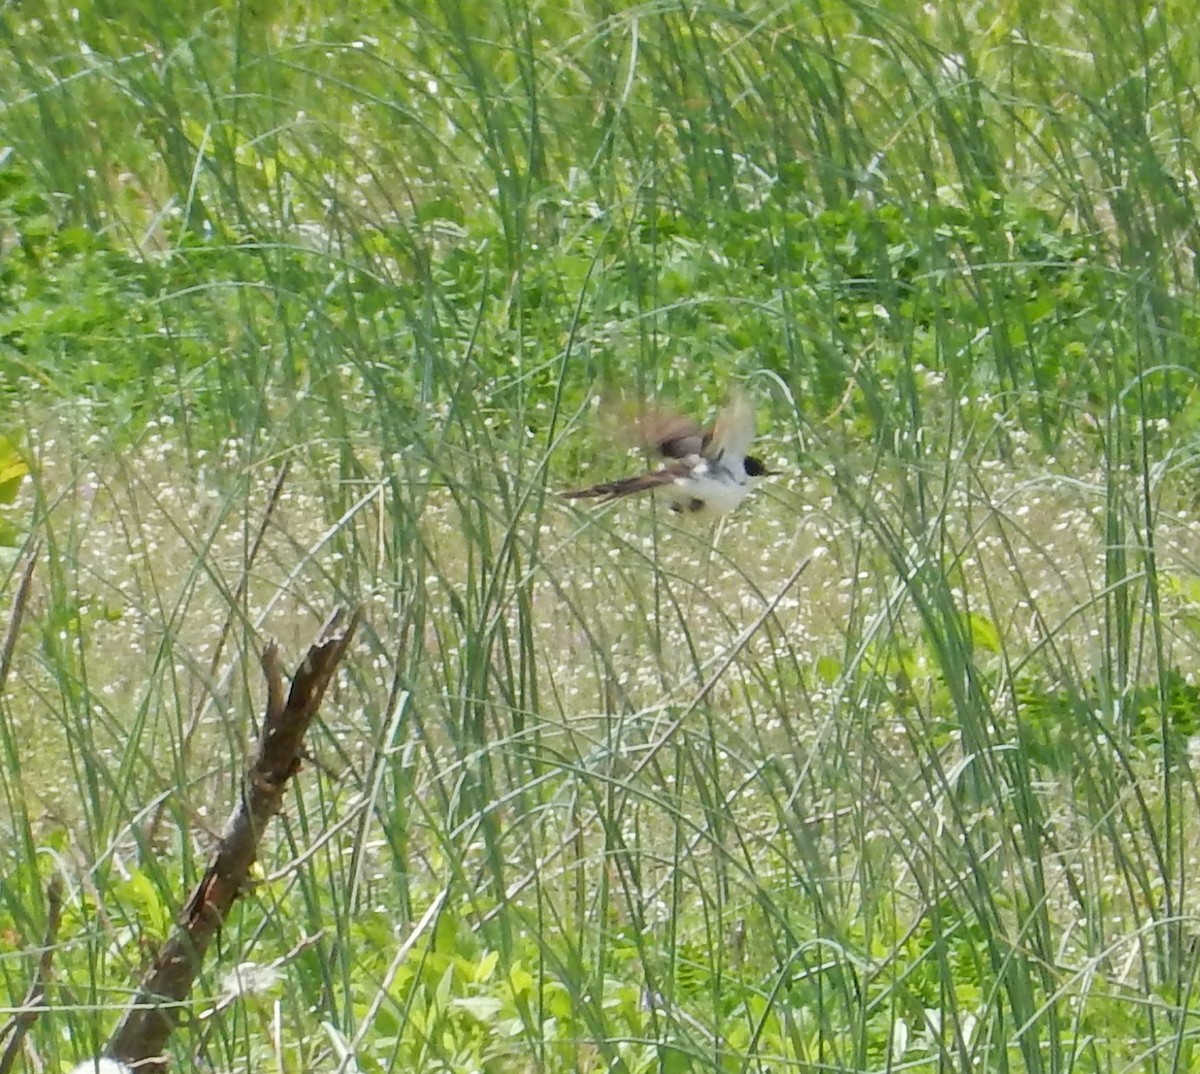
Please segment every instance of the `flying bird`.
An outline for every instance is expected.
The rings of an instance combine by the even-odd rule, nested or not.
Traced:
[[[636,493],[660,489],[669,499],[673,511],[720,516],[736,508],[750,491],[750,480],[775,473],[748,451],[755,434],[755,414],[747,396],[739,394],[718,415],[713,425],[706,429],[692,419],[666,409],[645,406],[626,407],[635,440],[666,464],[645,473],[562,493],[566,499],[592,499],[605,503]]]

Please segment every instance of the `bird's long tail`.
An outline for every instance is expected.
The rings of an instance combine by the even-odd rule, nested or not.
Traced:
[[[640,475],[603,483],[581,489],[567,491],[560,494],[564,499],[600,499],[603,503],[629,495],[659,487],[673,479],[665,470]]]

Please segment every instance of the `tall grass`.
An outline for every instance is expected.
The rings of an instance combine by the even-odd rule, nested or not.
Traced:
[[[6,846],[0,889],[0,971],[10,1005],[24,993],[44,925],[41,886],[55,872],[70,885],[50,1003],[28,1040],[30,1059],[54,1070],[96,1049],[218,831],[262,703],[255,654],[268,633],[298,652],[333,604],[365,605],[360,645],[329,701],[298,791],[176,1042],[175,1060],[225,1069],[779,1069],[1175,1070],[1191,1063],[1196,602],[1190,447],[1194,424],[1194,62],[1178,6],[1047,11],[817,2],[784,6],[303,5],[283,13],[232,2],[186,18],[164,8],[40,7],[0,12],[6,162],[0,177],[4,399],[34,467],[20,517],[44,550],[0,714]],[[761,397],[768,453],[789,470],[714,534],[643,503],[585,515],[550,494],[583,474],[627,464],[591,431],[590,398],[610,381],[708,412],[738,377]],[[242,994],[224,975],[242,961],[275,966],[283,982]]]

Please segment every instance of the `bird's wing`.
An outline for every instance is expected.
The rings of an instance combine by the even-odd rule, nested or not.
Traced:
[[[668,459],[680,459],[701,453],[707,443],[709,433],[696,421],[672,410],[642,401],[613,396],[602,403],[602,414],[606,423],[619,440],[642,449],[652,455]]]
[[[730,404],[721,410],[714,425],[704,452],[707,457],[713,458],[723,451],[736,458],[744,458],[754,438],[756,429],[755,413],[748,397],[740,392],[733,397]]]
[[[667,409],[643,407],[635,425],[639,441],[646,449],[665,458],[680,459],[700,454],[707,444],[709,433],[696,421],[686,416]]]
[[[691,471],[691,467],[680,462],[664,467],[659,470],[599,484],[581,489],[568,491],[561,494],[565,499],[599,499],[606,502],[629,495],[662,487],[673,483],[681,477],[686,477]]]

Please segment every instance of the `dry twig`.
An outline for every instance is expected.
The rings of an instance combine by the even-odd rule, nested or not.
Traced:
[[[32,588],[33,575],[40,556],[41,542],[37,540],[27,552],[11,610],[8,624],[0,650],[0,689],[6,685],[12,662],[21,625]]]
[[[286,784],[300,769],[305,736],[330,681],[349,644],[359,618],[356,611],[342,627],[343,612],[339,611],[325,624],[285,693],[276,646],[269,644],[261,657],[268,695],[257,752],[247,771],[240,801],[227,822],[209,866],[186,903],[175,928],[144,977],[136,995],[106,1047],[106,1055],[143,1071],[165,1070],[164,1051],[168,1037],[179,1020],[206,951],[239,896],[250,886],[250,874],[267,822],[280,810]]]

